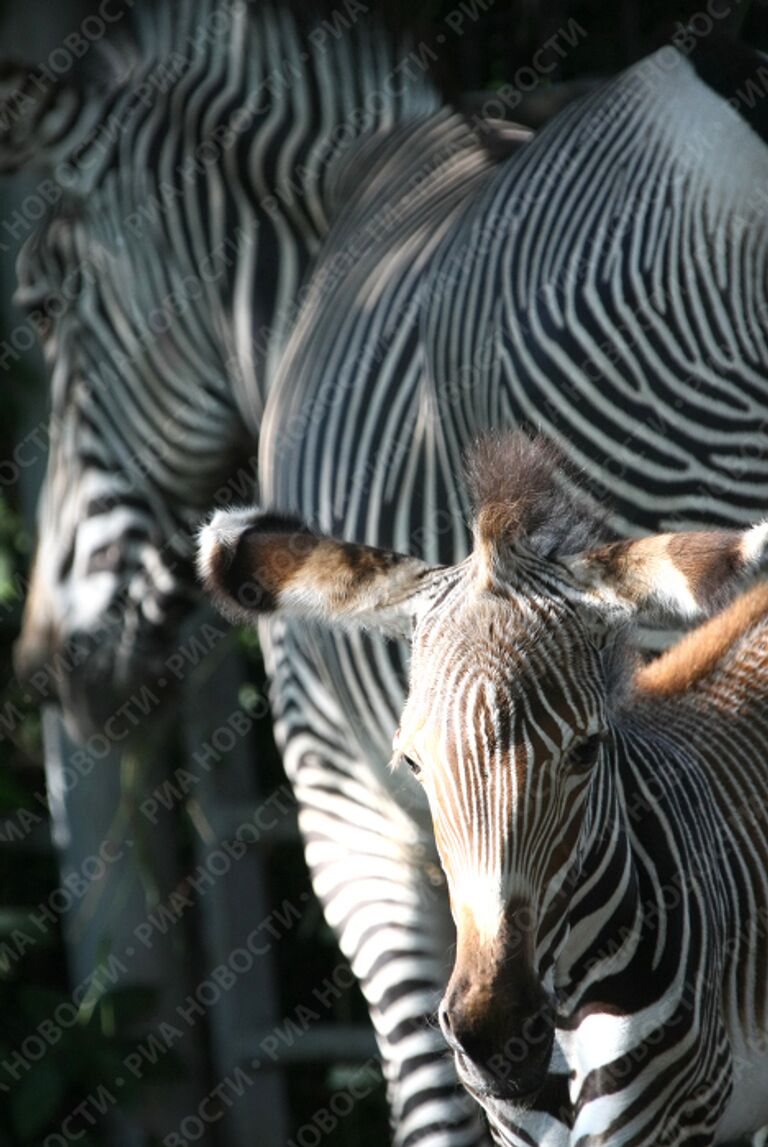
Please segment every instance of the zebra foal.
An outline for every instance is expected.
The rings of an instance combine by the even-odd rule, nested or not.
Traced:
[[[768,567],[768,521],[745,530],[683,532],[606,544],[577,487],[556,482],[554,452],[518,434],[487,440],[473,455],[470,477],[475,506],[472,553],[456,566],[435,566],[404,555],[313,535],[295,519],[221,511],[200,536],[200,572],[223,612],[240,621],[276,611],[412,638],[410,688],[395,741],[395,763],[405,761],[420,779],[428,798],[457,930],[456,962],[439,1010],[440,1024],[464,1084],[486,1109],[497,1144],[709,1146],[755,1130],[768,1119],[768,826],[762,813],[768,802],[768,584],[758,584],[659,658],[638,668],[628,638],[637,619],[690,620],[723,605],[748,576]]]

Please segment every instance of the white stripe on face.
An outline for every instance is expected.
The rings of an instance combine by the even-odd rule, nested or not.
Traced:
[[[538,920],[553,876],[569,870],[581,820],[561,757],[564,748],[594,732],[601,719],[605,687],[600,657],[586,630],[568,605],[559,610],[551,599],[537,612],[537,596],[521,597],[521,609],[514,595],[467,591],[460,584],[420,622],[415,636],[410,696],[402,717],[398,748],[418,761],[432,812],[436,840],[448,879],[456,926],[476,946],[490,950],[506,935],[507,909],[513,899],[529,905]],[[536,931],[532,918],[529,929],[533,953]]]
[[[495,882],[483,873],[463,872],[451,886],[451,901],[457,924],[468,917],[472,922],[479,942],[489,946],[499,934],[503,924],[507,898],[502,882]]]

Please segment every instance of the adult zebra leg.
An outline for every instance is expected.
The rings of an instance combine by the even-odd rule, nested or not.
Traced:
[[[286,747],[285,758],[299,804],[299,819],[313,886],[366,997],[382,1057],[396,1147],[478,1147],[489,1142],[479,1108],[458,1082],[450,1055],[434,1017],[450,971],[453,935],[446,895],[431,841],[383,789],[370,781],[370,766],[344,759],[338,745],[311,745],[306,732]]]

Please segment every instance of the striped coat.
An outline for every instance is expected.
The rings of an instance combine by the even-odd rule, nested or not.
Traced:
[[[407,763],[428,798],[457,932],[455,964],[439,1009],[440,1024],[466,1087],[486,1109],[497,1143],[512,1147],[534,1144],[707,1147],[756,1130],[768,1119],[768,825],[768,588],[764,581],[656,661],[636,670],[630,640],[634,619],[657,615],[679,620],[702,617],[754,573],[768,570],[768,521],[746,530],[683,532],[599,545],[600,526],[579,495],[561,485],[551,449],[519,437],[487,441],[474,459],[474,546],[468,559],[448,567],[311,533],[298,520],[256,511],[219,512],[201,536],[200,569],[224,614],[246,622],[274,613],[337,626],[412,637],[410,685],[395,737],[393,765]]]

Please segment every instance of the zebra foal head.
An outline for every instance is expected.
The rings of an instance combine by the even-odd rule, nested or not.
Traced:
[[[566,485],[551,450],[518,434],[486,441],[473,454],[468,472],[475,499],[473,553],[458,566],[434,568],[407,556],[315,536],[297,521],[255,511],[219,512],[201,534],[198,563],[202,578],[224,614],[249,623],[260,613],[280,611],[344,626],[364,626],[412,637],[410,690],[394,742],[395,762],[407,763],[427,792],[457,930],[456,962],[440,1008],[440,1022],[466,1084],[478,1094],[522,1100],[540,1087],[549,1063],[554,1031],[557,956],[566,939],[567,900],[577,881],[589,821],[587,796],[609,754],[612,721],[632,659],[625,651],[628,627],[638,615],[692,618],[720,604],[745,573],[763,563],[768,542],[768,524],[743,532],[700,532],[601,544],[599,524],[572,482]]]

